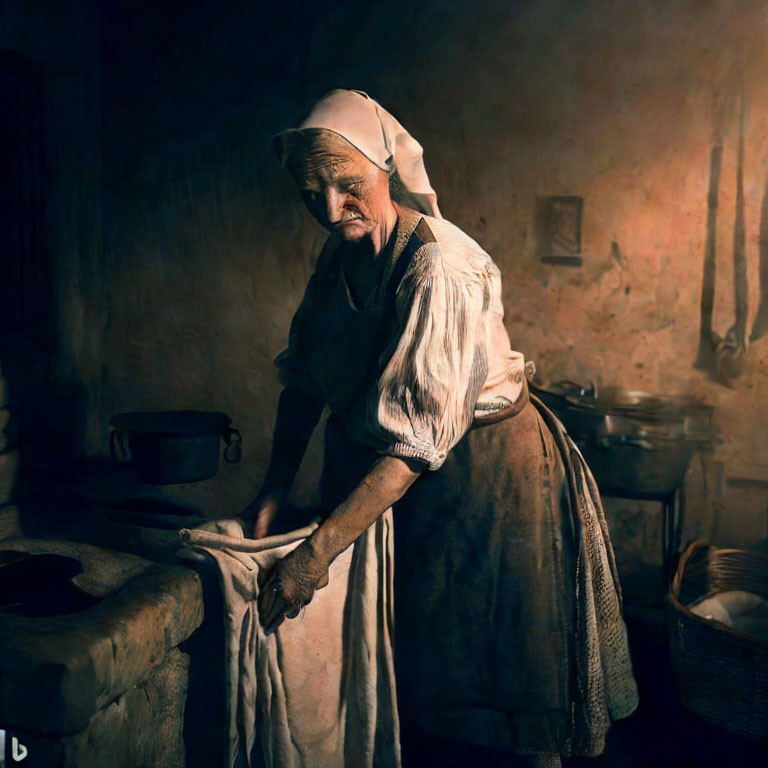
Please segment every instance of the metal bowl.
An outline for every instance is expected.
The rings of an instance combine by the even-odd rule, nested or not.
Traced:
[[[601,389],[599,394],[595,387],[581,387],[573,382],[561,382],[546,388],[532,387],[533,391],[557,416],[582,452],[602,493],[641,498],[664,498],[680,487],[694,450],[718,439],[711,420],[713,409],[685,396],[663,396],[613,387]]]

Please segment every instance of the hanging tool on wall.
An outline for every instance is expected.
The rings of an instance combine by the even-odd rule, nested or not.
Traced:
[[[768,180],[767,178],[763,193],[760,217],[759,242],[759,268],[760,302],[750,335],[749,341],[755,341],[762,337],[768,329]]]
[[[739,90],[739,131],[737,157],[736,200],[733,249],[734,287],[734,322],[722,339],[712,328],[716,270],[715,258],[716,250],[716,225],[720,174],[722,165],[722,110],[715,109],[715,142],[710,155],[710,181],[708,198],[707,236],[706,240],[701,300],[701,321],[699,351],[694,366],[708,371],[722,381],[737,378],[743,371],[746,346],[746,327],[748,308],[748,294],[746,262],[744,194],[745,109],[743,84]]]
[[[716,271],[716,239],[719,186],[722,167],[722,138],[721,121],[716,119],[714,142],[710,154],[709,186],[707,200],[707,229],[704,255],[701,299],[699,348],[694,367],[710,371],[714,371],[714,349],[716,342],[712,326]]]
[[[733,257],[734,279],[734,306],[735,318],[724,339],[716,346],[716,371],[722,377],[730,379],[738,377],[743,370],[746,347],[746,329],[748,306],[748,294],[745,249],[744,179],[743,181],[745,130],[745,112],[743,85],[740,94],[738,153],[737,157],[736,204],[734,226]]]

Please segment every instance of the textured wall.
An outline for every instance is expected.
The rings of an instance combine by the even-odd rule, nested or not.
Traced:
[[[479,2],[468,12],[465,3],[399,0],[377,10],[327,3],[303,16],[286,8],[281,19],[250,11],[219,11],[205,3],[191,13],[119,8],[105,16],[104,209],[106,314],[100,448],[106,449],[106,420],[117,411],[151,408],[209,408],[227,411],[246,435],[244,463],[223,468],[217,479],[173,491],[199,501],[211,515],[237,512],[255,493],[265,469],[278,386],[271,361],[281,348],[322,238],[272,157],[269,136],[297,118],[306,102],[335,86],[365,89],[395,113],[425,147],[427,164],[444,215],[478,240],[503,270],[507,326],[513,343],[549,378],[572,377],[666,393],[696,393],[713,404],[726,441],[716,454],[727,476],[768,478],[768,424],[762,402],[768,392],[768,337],[749,346],[745,373],[728,388],[694,369],[706,221],[709,154],[714,132],[713,92],[721,93],[724,157],[720,199],[715,326],[723,334],[733,321],[732,254],[736,178],[737,90],[741,77],[746,99],[745,201],[750,323],[757,305],[757,267],[760,207],[766,176],[768,97],[764,75],[768,67],[768,3],[727,0],[664,2]],[[691,477],[697,531],[726,542],[754,543],[766,537],[766,491],[725,487],[702,502],[700,470]],[[582,269],[540,264],[534,226],[537,196],[571,193],[585,197]],[[300,482],[307,495],[318,467],[317,445]]]
[[[102,326],[106,317],[101,229],[101,138],[99,19],[94,0],[64,5],[50,0],[9,0],[0,5],[0,48],[22,56],[39,72],[41,83],[42,236],[43,266],[49,303],[42,327],[33,329],[35,342],[19,354],[21,362],[5,371],[10,383],[10,395],[20,412],[19,440],[24,468],[53,456],[79,456],[101,445],[102,431],[98,401],[102,368]]]

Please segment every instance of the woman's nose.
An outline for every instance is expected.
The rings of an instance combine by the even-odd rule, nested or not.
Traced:
[[[332,188],[327,188],[325,197],[327,221],[333,225],[342,219],[345,196],[338,191]]]

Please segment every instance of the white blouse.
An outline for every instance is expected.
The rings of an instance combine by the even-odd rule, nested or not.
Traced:
[[[520,395],[525,371],[523,355],[512,350],[503,321],[500,271],[478,244],[451,223],[398,207],[398,225],[390,246],[381,254],[386,260],[379,282],[362,308],[355,305],[341,267],[341,242],[333,234],[327,241],[291,327],[288,348],[275,359],[284,384],[296,386],[325,401],[345,423],[350,439],[373,447],[381,453],[424,461],[432,471],[442,466],[448,452],[466,432],[474,419],[508,407]]]

